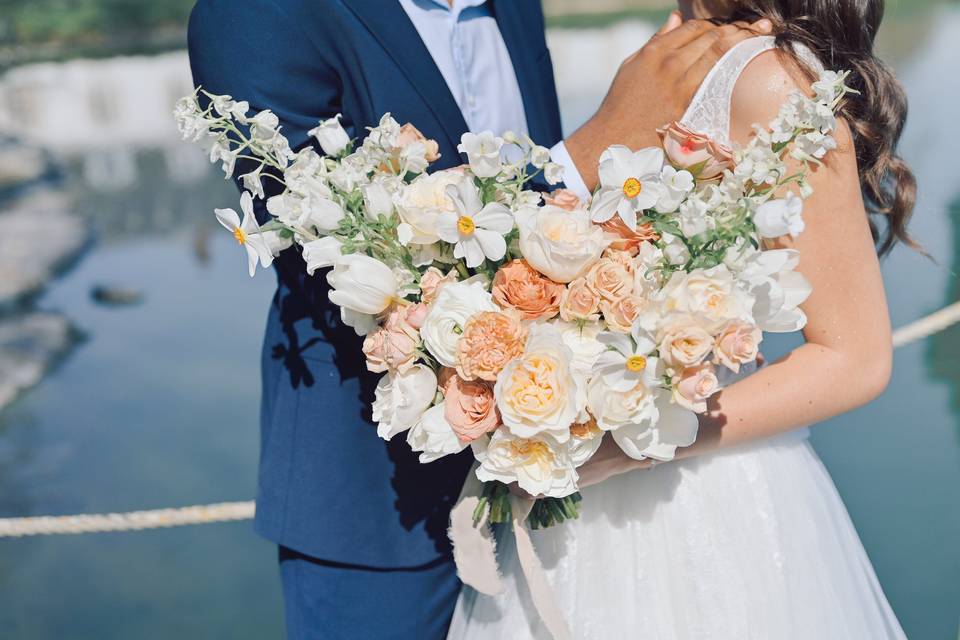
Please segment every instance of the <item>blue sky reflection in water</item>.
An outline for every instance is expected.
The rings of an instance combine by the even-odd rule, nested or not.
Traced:
[[[86,337],[53,374],[0,415],[0,515],[115,511],[245,499],[253,496],[257,448],[258,361],[264,316],[274,280],[266,272],[249,281],[242,251],[210,225],[212,206],[236,206],[236,193],[215,174],[188,187],[169,179],[154,155],[138,154],[139,183],[112,193],[87,188],[75,170],[67,177],[83,211],[93,217],[101,239],[73,270],[50,286],[38,306],[67,314]],[[152,532],[0,541],[0,636],[14,638],[273,638],[282,633],[281,607],[273,547],[253,535],[248,522]],[[886,591],[911,638],[955,639],[960,598],[960,414],[960,327],[897,352],[894,377],[886,394],[868,407],[814,428],[812,438],[842,493]],[[952,141],[943,136],[960,100],[960,83],[954,67],[960,57],[960,11],[939,13],[927,34],[898,67],[911,96],[912,112],[903,151],[920,176],[921,197],[913,233],[940,262],[940,267],[900,248],[884,265],[893,322],[898,326],[958,298],[960,287],[948,272],[960,270],[960,174]],[[143,291],[144,303],[128,307],[102,307],[91,301],[90,289],[100,283]],[[765,348],[771,356],[790,348],[791,340],[770,338]]]

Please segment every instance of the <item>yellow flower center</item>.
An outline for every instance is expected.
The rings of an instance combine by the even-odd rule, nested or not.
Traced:
[[[474,221],[470,217],[466,216],[460,216],[457,222],[457,226],[460,233],[468,236],[473,234],[476,228]]]
[[[247,241],[247,237],[245,232],[242,228],[238,227],[233,230],[233,235],[239,244],[244,245]]]
[[[638,355],[632,355],[626,361],[626,369],[632,372],[641,372],[646,368],[647,360],[644,356]]]
[[[642,184],[637,178],[631,177],[624,182],[622,189],[625,196],[629,198],[634,198],[640,194],[642,190]]]
[[[511,447],[515,456],[524,459],[534,459],[537,463],[552,462],[554,458],[554,454],[544,442],[536,440],[520,440],[511,443]]]

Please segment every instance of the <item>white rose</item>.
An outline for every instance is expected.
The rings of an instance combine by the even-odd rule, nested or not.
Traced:
[[[477,177],[486,178],[497,176],[501,169],[501,150],[505,140],[489,131],[485,131],[479,134],[467,132],[462,135],[461,142],[457,147],[458,151],[467,155],[469,164],[472,171]]]
[[[562,444],[569,439],[569,428],[578,415],[577,399],[580,393],[578,381],[570,371],[571,351],[564,343],[558,330],[550,324],[532,324],[523,356],[509,362],[498,377],[494,387],[494,393],[503,423],[515,435],[524,439],[546,433]]]
[[[582,210],[569,211],[553,205],[546,205],[542,207],[524,207],[516,212],[515,217],[519,231],[519,246],[524,257],[529,264],[554,281],[568,283],[585,274],[600,257],[610,241],[601,228],[590,221],[590,214]]]
[[[445,285],[428,311],[420,331],[422,338],[427,349],[442,366],[456,367],[457,345],[469,318],[482,311],[498,311],[499,307],[495,304],[483,281],[464,281]]]
[[[413,451],[420,452],[419,461],[423,463],[428,463],[446,456],[462,451],[468,444],[460,441],[445,417],[443,404],[438,404],[428,409],[423,415],[422,419],[408,430],[407,442]]]
[[[673,460],[677,448],[689,446],[695,441],[698,429],[698,419],[695,413],[671,403],[668,394],[660,394],[656,401],[658,419],[653,423],[644,423],[628,424],[612,432],[614,439],[623,451],[632,458],[640,460],[647,458],[663,461]]]
[[[754,215],[754,221],[759,235],[764,238],[777,238],[788,234],[795,239],[804,230],[805,226],[802,218],[803,204],[802,199],[792,192],[788,192],[785,198],[770,200],[760,205]]]
[[[375,390],[375,399],[372,405],[372,416],[374,421],[378,423],[377,436],[389,441],[395,435],[409,429],[419,422],[434,400],[437,390],[437,378],[432,369],[423,364],[416,364],[407,370],[389,373],[381,378]]]
[[[596,420],[599,428],[606,431],[614,431],[626,425],[643,423],[648,425],[657,420],[658,414],[655,402],[659,390],[648,388],[642,381],[625,391],[619,391],[606,384],[603,377],[598,375],[591,379],[588,388],[588,408]]]
[[[346,148],[350,141],[350,137],[343,128],[339,121],[341,114],[337,114],[336,116],[320,122],[318,126],[308,132],[312,136],[316,138],[324,152],[329,155],[333,156],[337,155]]]
[[[666,310],[694,314],[704,318],[709,329],[714,330],[734,319],[749,320],[753,301],[752,297],[737,286],[732,273],[725,265],[721,264],[709,269],[696,269],[690,272],[676,271],[657,295]]]
[[[481,481],[499,481],[508,484],[516,482],[520,488],[532,495],[560,498],[570,495],[577,491],[578,476],[566,445],[560,444],[548,437],[520,438],[503,429],[499,429],[492,434],[488,444],[474,448],[480,465],[475,472]]]
[[[329,300],[341,308],[341,317],[344,323],[353,327],[359,335],[365,335],[375,323],[375,317],[386,309],[397,296],[398,283],[393,271],[386,265],[376,259],[360,254],[349,254],[338,257],[334,263],[333,268],[327,275],[327,280],[332,288],[328,295]]]
[[[409,184],[402,188],[397,197],[397,210],[404,226],[407,242],[418,245],[428,245],[438,242],[439,238],[436,231],[436,220],[441,213],[455,212],[455,207],[446,190],[449,185],[457,185],[465,178],[461,170],[447,170],[433,173],[420,175]]]

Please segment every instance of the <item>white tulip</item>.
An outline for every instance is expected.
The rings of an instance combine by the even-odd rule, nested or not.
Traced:
[[[489,131],[485,131],[479,134],[467,132],[462,135],[461,142],[457,147],[458,151],[467,155],[470,167],[474,174],[482,179],[496,176],[501,171],[501,150],[505,140]]]
[[[428,409],[419,422],[412,426],[408,432],[407,441],[412,450],[420,453],[419,459],[420,463],[428,463],[446,456],[457,453],[466,448],[468,444],[460,440],[445,417],[443,404],[438,404]]]
[[[382,312],[393,302],[397,295],[398,283],[393,271],[385,264],[371,257],[361,254],[347,254],[337,258],[326,278],[332,289],[328,294],[329,300],[341,308],[341,316],[344,322],[355,329],[359,335],[363,335],[373,326],[375,317]]]
[[[318,126],[310,130],[308,134],[314,137],[318,142],[325,153],[331,156],[337,156],[345,149],[350,142],[350,137],[340,123],[341,114],[338,113],[336,116],[320,122]]]
[[[469,318],[479,312],[499,310],[487,288],[486,283],[475,280],[445,284],[427,313],[420,331],[425,346],[431,355],[443,366],[452,367],[456,366],[457,356],[457,345]]]
[[[612,436],[620,447],[629,457],[639,460],[649,458],[661,461],[668,461],[674,459],[677,447],[685,447],[693,444],[697,435],[699,424],[697,414],[669,401],[669,394],[661,393],[655,402],[658,417],[653,424],[646,422],[626,425],[612,432]]]
[[[317,269],[332,267],[334,263],[342,254],[342,243],[337,239],[331,236],[327,236],[302,244],[302,255],[307,265],[306,270],[308,274],[312,276]]]
[[[378,425],[377,433],[379,437],[389,440],[396,435],[411,428],[424,417],[424,414],[433,402],[437,391],[437,376],[431,368],[423,364],[416,364],[407,370],[388,373],[381,378],[375,390],[375,399],[372,405],[372,418]]]
[[[775,238],[788,235],[795,238],[804,230],[805,226],[802,218],[803,204],[802,199],[792,192],[788,192],[784,198],[769,200],[758,207],[754,215],[754,221],[759,235],[764,238]]]
[[[537,270],[556,282],[568,283],[585,274],[600,257],[611,241],[600,227],[591,223],[589,214],[582,210],[567,211],[551,204],[541,207],[523,207],[514,214],[519,231],[519,246],[526,261]]]
[[[255,274],[258,260],[264,268],[270,267],[273,260],[273,254],[261,235],[261,231],[254,214],[252,197],[250,193],[245,191],[241,197],[242,221],[237,213],[232,209],[215,209],[216,218],[222,226],[232,233],[234,237],[246,250],[248,258],[248,270],[251,277]]]

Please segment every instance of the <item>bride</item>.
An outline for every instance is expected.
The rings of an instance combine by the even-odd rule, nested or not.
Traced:
[[[842,107],[837,149],[811,178],[816,193],[806,203],[807,230],[795,241],[780,241],[801,251],[801,269],[815,291],[803,307],[809,318],[803,347],[724,388],[701,423],[699,439],[674,461],[656,466],[628,459],[609,441],[582,470],[584,505],[581,519],[532,534],[555,598],[575,638],[819,640],[904,638],[836,489],[801,428],[847,411],[876,397],[886,386],[891,368],[891,334],[875,246],[884,254],[897,241],[911,242],[905,228],[913,204],[914,182],[908,167],[894,154],[906,111],[902,90],[890,71],[873,55],[872,46],[883,11],[883,0],[681,0],[681,15],[726,20],[770,18],[778,36],[750,38],[727,53],[709,74],[684,117],[684,124],[732,146],[748,141],[753,123],[769,123],[793,89],[810,86],[810,73],[821,67],[852,70],[850,84],[861,91]],[[455,640],[545,638],[550,636],[535,611],[516,558],[513,535],[503,531],[499,554],[506,592],[490,598],[465,587],[457,605],[449,637]],[[886,217],[886,233],[879,235],[866,212]]]

